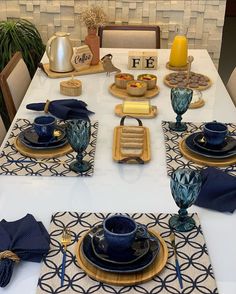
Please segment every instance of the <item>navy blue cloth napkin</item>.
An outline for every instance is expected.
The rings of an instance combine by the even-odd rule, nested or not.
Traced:
[[[84,102],[80,100],[74,99],[59,99],[61,100],[56,100],[50,101],[48,108],[48,112],[50,112],[50,113],[58,118],[65,120],[70,119],[83,119],[88,120],[88,115],[93,114],[95,113],[87,109],[87,104]],[[26,106],[27,109],[38,111],[43,111],[45,107],[46,103],[31,103]]]
[[[211,167],[209,167],[201,171],[203,182],[201,190],[199,195],[195,203],[198,206],[215,210],[222,212],[228,212],[233,213],[236,208],[236,177],[228,174],[218,169]]]
[[[27,214],[26,216],[18,220],[12,222],[8,222],[5,220],[0,221],[0,252],[3,252],[7,250],[11,251],[17,255],[22,261],[40,262],[44,255],[48,254],[50,239],[49,234],[41,222],[37,222],[31,214]],[[15,262],[13,260],[6,258],[0,260],[0,287],[5,287],[10,281],[12,275]]]

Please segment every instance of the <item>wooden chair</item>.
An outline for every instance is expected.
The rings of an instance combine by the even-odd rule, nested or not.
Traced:
[[[5,139],[6,133],[6,129],[3,121],[1,115],[0,118],[0,144],[2,144],[4,137]]]
[[[100,48],[131,48],[152,49],[156,49],[160,48],[160,27],[153,25],[144,25],[140,26],[132,25],[105,25],[107,26],[102,26],[98,28],[98,34],[100,38]]]
[[[226,86],[227,89],[236,108],[236,66],[235,68],[231,74]]]
[[[26,92],[31,81],[31,78],[27,67],[24,61],[20,52],[16,52],[2,71],[0,75],[0,82],[1,88],[8,113],[10,121],[13,120],[17,110],[19,107]]]

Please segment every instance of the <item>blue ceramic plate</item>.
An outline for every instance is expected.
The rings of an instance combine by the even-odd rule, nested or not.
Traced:
[[[236,149],[236,139],[230,136],[227,136],[222,144],[216,146],[208,144],[205,140],[202,132],[198,132],[200,133],[195,133],[196,135],[193,139],[193,140],[195,144],[199,149],[214,153],[215,154],[222,154],[230,151]]]
[[[122,264],[112,263],[105,261],[101,259],[94,253],[92,245],[92,239],[94,238],[94,234],[97,232],[98,228],[94,227],[84,238],[82,242],[82,253],[87,261],[94,266],[100,269],[108,272],[123,273],[129,273],[141,271],[153,263],[160,249],[160,245],[159,241],[155,236],[151,235],[152,238],[149,241],[149,249],[147,253],[142,257],[136,261],[126,264]]]
[[[236,149],[226,152],[222,154],[215,153],[211,151],[205,150],[198,148],[195,143],[194,140],[195,136],[199,133],[195,133],[190,135],[185,139],[186,146],[188,149],[189,150],[194,153],[200,155],[204,157],[218,159],[223,159],[231,157],[236,155]]]
[[[19,139],[22,144],[29,148],[34,149],[51,149],[61,147],[65,145],[68,141],[66,137],[66,133],[63,127],[60,127],[58,125],[54,132],[55,136],[50,139],[50,140],[47,141],[43,140],[45,141],[40,140],[33,127],[30,127],[23,131],[19,134]]]
[[[93,250],[96,256],[102,260],[110,263],[121,264],[127,264],[132,263],[143,257],[148,252],[150,247],[150,243],[148,239],[141,239],[136,238],[133,243],[131,247],[124,251],[109,250],[108,245],[105,238],[104,237],[104,231],[102,227],[103,226],[98,226],[97,231],[94,235],[91,241]]]

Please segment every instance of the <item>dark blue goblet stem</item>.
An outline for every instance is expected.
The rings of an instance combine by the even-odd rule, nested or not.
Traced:
[[[182,117],[179,113],[176,117],[176,126],[180,126],[181,124]]]
[[[81,167],[83,163],[82,164],[83,156],[82,152],[78,152],[80,153],[77,153],[76,157],[79,167]]]
[[[188,215],[187,211],[188,210],[184,208],[180,208],[178,212],[179,213],[179,217],[180,221],[184,221],[185,220],[187,215]]]

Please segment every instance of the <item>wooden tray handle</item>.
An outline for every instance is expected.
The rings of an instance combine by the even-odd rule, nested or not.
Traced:
[[[124,163],[129,162],[127,161],[134,160],[138,162],[136,163],[143,164],[144,164],[144,161],[139,157],[128,157],[124,158],[118,161],[118,163],[122,163],[120,164]]]
[[[136,119],[138,122],[139,126],[143,126],[142,121],[141,120],[137,118],[132,116],[126,115],[127,116],[123,116],[120,121],[120,126],[123,126],[124,124],[124,122],[127,117]]]

